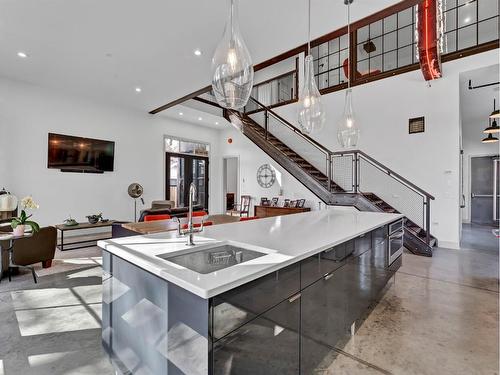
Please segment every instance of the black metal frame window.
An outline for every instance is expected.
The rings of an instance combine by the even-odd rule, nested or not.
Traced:
[[[314,65],[314,69],[317,85],[320,90],[347,82],[347,78],[344,73],[343,66],[344,62],[349,59],[348,52],[348,35],[345,34],[312,48],[311,49],[311,53],[313,57]]]
[[[444,8],[445,26],[445,49],[444,53],[450,53],[468,48],[499,39],[499,8],[498,0],[443,0],[445,4]]]
[[[409,8],[374,22],[361,28],[356,31],[356,55],[357,79],[362,78],[414,64],[417,60],[416,55],[415,26],[415,7],[409,7]]]

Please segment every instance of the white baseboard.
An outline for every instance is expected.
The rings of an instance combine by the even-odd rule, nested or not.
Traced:
[[[439,241],[438,244],[440,248],[458,249],[460,249],[460,246],[458,242],[446,241]]]

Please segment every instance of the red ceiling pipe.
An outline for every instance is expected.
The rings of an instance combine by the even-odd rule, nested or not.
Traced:
[[[420,65],[424,78],[427,81],[433,80],[442,77],[441,60],[439,43],[438,20],[438,13],[437,4],[438,0],[423,0],[418,6],[417,21],[418,47]]]

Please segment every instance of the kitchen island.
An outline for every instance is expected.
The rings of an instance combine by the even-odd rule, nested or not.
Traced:
[[[402,215],[333,209],[208,227],[194,239],[196,246],[188,247],[185,240],[172,232],[122,238],[98,242],[103,251],[103,345],[119,374],[312,374],[334,347],[342,343],[377,302],[382,292],[401,263],[402,241]]]

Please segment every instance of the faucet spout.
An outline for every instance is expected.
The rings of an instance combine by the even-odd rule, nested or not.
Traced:
[[[191,182],[189,190],[189,202],[188,219],[187,228],[182,230],[181,222],[177,217],[178,225],[178,232],[179,236],[187,236],[187,241],[186,245],[191,246],[195,246],[194,239],[194,233],[198,233],[203,231],[203,219],[199,228],[194,229],[193,218],[193,204],[196,199],[196,193],[197,195],[196,186]]]

